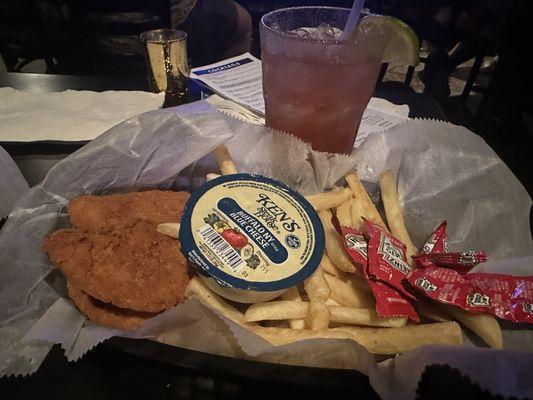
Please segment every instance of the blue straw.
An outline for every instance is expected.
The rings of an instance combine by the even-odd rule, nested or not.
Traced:
[[[344,28],[343,32],[341,36],[341,40],[345,40],[354,32],[357,27],[362,8],[363,8],[365,0],[354,0],[351,10]]]

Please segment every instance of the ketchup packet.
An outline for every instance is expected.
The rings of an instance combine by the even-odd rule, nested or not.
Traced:
[[[369,279],[368,282],[376,301],[376,313],[381,317],[407,317],[412,320],[418,322],[420,320],[417,312],[412,303],[406,299],[398,292],[387,284]]]
[[[446,231],[447,221],[443,221],[433,232],[429,238],[419,251],[417,256],[412,256],[412,258],[418,268],[427,268],[437,266],[425,255],[434,254],[439,254],[448,252],[447,234]]]
[[[445,253],[449,252],[447,240],[447,235],[446,231],[447,221],[443,221],[434,231],[429,238],[422,248],[419,252],[421,254],[426,254]]]
[[[355,263],[361,267],[361,272],[367,277],[368,256],[367,251],[367,243],[363,233],[351,227],[341,226],[340,228],[344,246],[349,255]]]
[[[406,297],[413,299],[414,297],[403,287],[402,282],[406,276],[411,272],[411,268],[406,261],[406,249],[405,245],[391,235],[387,233],[378,226],[365,219],[365,236],[368,240],[368,273],[371,279],[377,280],[387,284]]]
[[[487,256],[485,252],[481,251],[466,251],[468,252],[444,253],[439,254],[435,253],[418,255],[412,257],[415,262],[420,266],[425,268],[430,267],[444,267],[456,270],[463,273],[467,272],[479,263],[487,262]]]
[[[435,230],[420,251],[418,255],[412,256],[412,258],[418,267],[422,268],[439,267],[444,267],[454,269],[462,273],[468,272],[472,268],[478,264],[487,261],[487,256],[485,252],[481,251],[471,251],[450,253],[448,247],[446,229],[447,221],[443,221]]]
[[[533,276],[516,276],[500,274],[474,273],[462,275],[457,271],[446,268],[427,268],[413,271],[408,278],[409,284],[432,299],[440,302],[457,306],[469,312],[482,313],[489,313],[503,319],[518,323],[533,323]]]
[[[381,317],[393,317],[404,316],[412,319],[418,321],[418,316],[412,304],[408,301],[399,293],[391,287],[384,283],[371,278],[368,271],[368,265],[367,243],[363,233],[353,228],[342,226],[341,229],[343,239],[343,243],[347,252],[354,262],[361,267],[361,271],[369,285],[376,300],[376,312]]]

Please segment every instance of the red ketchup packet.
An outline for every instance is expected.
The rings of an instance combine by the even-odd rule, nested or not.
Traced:
[[[361,267],[361,271],[366,277],[366,273],[368,262],[367,247],[367,243],[363,233],[351,227],[341,226],[340,228],[344,246],[349,255],[355,263]]]
[[[487,256],[485,252],[481,251],[471,251],[450,253],[448,249],[446,227],[448,221],[443,221],[434,231],[428,240],[419,252],[419,255],[411,256],[418,268],[443,267],[454,269],[462,273],[468,272],[472,268],[478,264],[487,261]]]
[[[411,303],[401,296],[402,295],[386,284],[370,278],[368,271],[368,264],[367,243],[363,233],[353,228],[341,226],[341,230],[343,239],[343,243],[347,252],[354,262],[361,267],[361,271],[369,285],[376,300],[376,312],[381,317],[392,317],[405,316],[417,321],[419,320],[416,312]]]
[[[443,253],[439,254],[435,253],[418,255],[412,257],[416,264],[424,268],[431,267],[444,267],[456,270],[459,272],[463,273],[467,272],[479,263],[487,262],[487,256],[485,252],[481,251],[465,251],[467,252]]]
[[[413,299],[415,298],[403,287],[402,282],[411,271],[411,268],[406,261],[406,249],[405,245],[391,235],[387,233],[380,227],[365,219],[365,236],[368,240],[368,273],[371,279],[380,281],[392,287],[406,298]]]
[[[421,254],[426,254],[445,253],[449,252],[447,240],[447,235],[446,231],[447,221],[443,221],[434,231],[429,238],[422,248],[419,252]]]
[[[457,306],[469,312],[493,314],[497,317],[517,323],[533,323],[533,276],[516,276],[500,274],[477,273],[461,274],[457,271],[447,268],[434,267],[414,270],[407,279],[410,285],[430,298],[440,302]]]

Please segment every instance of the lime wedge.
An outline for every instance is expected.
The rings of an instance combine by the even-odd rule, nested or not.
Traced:
[[[382,58],[383,63],[399,64],[403,65],[416,66],[419,61],[419,41],[416,34],[409,25],[398,19],[390,16],[374,15],[366,15],[360,22],[357,28],[357,39],[367,37],[371,40],[379,41],[385,46]]]

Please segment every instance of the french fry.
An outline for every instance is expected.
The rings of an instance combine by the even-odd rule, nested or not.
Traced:
[[[345,178],[355,198],[359,203],[359,207],[360,212],[362,212],[361,216],[380,226],[388,232],[388,230],[380,215],[365,189],[356,173],[352,172],[346,175]]]
[[[313,331],[322,331],[327,329],[329,325],[330,315],[328,307],[321,301],[310,301],[306,322],[306,327]]]
[[[282,300],[295,301],[302,301],[300,293],[297,286],[293,286],[289,288],[284,292],[281,295]]]
[[[503,349],[503,338],[501,329],[495,317],[489,314],[474,313],[470,313],[458,307],[450,305],[440,304],[437,306],[472,331],[487,343],[491,348],[498,349]]]
[[[375,309],[357,308],[339,306],[329,306],[330,320],[332,322],[357,325],[371,326],[393,328],[403,326],[407,323],[407,318],[399,317],[384,318],[377,316]]]
[[[372,353],[386,355],[406,352],[414,349],[420,346],[432,344],[441,345],[460,345],[464,342],[460,326],[455,322],[443,322],[440,323],[409,325],[397,328],[367,328],[348,326],[343,326],[330,329],[328,332],[343,332],[351,334],[352,338]]]
[[[315,339],[321,338],[322,339],[346,339],[353,340],[353,336],[349,333],[342,331],[333,331],[329,329],[321,331],[313,331],[308,329],[298,330],[257,326],[250,328],[250,330],[263,338],[275,346],[279,346],[304,340]]]
[[[349,226],[352,224],[351,211],[351,199],[348,199],[348,200],[344,202],[336,208],[336,215],[340,225],[343,226]]]
[[[328,298],[325,302],[326,305],[329,306],[341,306],[341,304],[340,304],[331,298]]]
[[[345,282],[331,275],[325,274],[324,276],[330,288],[330,297],[338,303],[344,306],[358,308],[372,308],[375,304],[372,294],[367,291],[359,290],[350,282]]]
[[[209,181],[217,178],[221,176],[221,175],[214,173],[208,173],[206,176],[206,181]]]
[[[316,330],[320,330],[327,329],[329,321],[339,323],[390,328],[403,326],[408,322],[406,318],[397,317],[391,318],[380,318],[373,309],[361,309],[339,306],[328,306],[323,302],[318,301],[304,302],[276,301],[274,302],[258,303],[251,306],[246,312],[244,316],[244,322],[250,322],[280,320],[288,320],[298,318],[305,316],[307,329]]]
[[[297,287],[293,286],[285,291],[281,296],[282,300],[295,301],[302,301],[300,294]],[[289,325],[291,329],[304,329],[305,327],[305,320],[303,319],[293,319],[289,320]]]
[[[364,223],[363,216],[365,212],[362,207],[362,205],[360,199],[353,199],[350,205],[350,211],[351,217],[352,227],[361,231],[362,231],[364,227]]]
[[[335,208],[340,205],[344,202],[352,197],[352,192],[347,187],[342,189],[334,190],[328,192],[311,195],[306,196],[306,199],[310,202],[314,209],[318,211],[323,210]]]
[[[401,207],[399,202],[395,178],[391,171],[385,171],[380,174],[379,184],[380,184],[382,198],[389,227],[392,234],[406,246],[406,251],[407,261],[409,265],[413,266],[414,262],[411,257],[416,254],[417,250],[410,237],[405,225]]]
[[[406,352],[420,346],[429,344],[452,345],[459,345],[463,344],[461,329],[456,322],[415,325],[408,325],[398,328],[368,328],[349,326],[345,326],[329,329],[325,331],[297,330],[256,326],[249,329],[274,345],[279,346],[304,340],[315,339],[347,339],[355,341],[372,353],[386,355]]]
[[[309,302],[293,301],[282,300],[280,301],[275,301],[251,304],[244,315],[244,322],[251,322],[269,320],[282,320],[301,319],[305,319],[307,316],[309,306]]]
[[[325,250],[321,261],[319,267],[320,268],[325,272],[338,277],[340,272],[337,267],[333,264],[327,254],[326,250]]]
[[[248,327],[257,324],[246,324],[243,319],[243,314],[224,300],[219,296],[211,291],[198,277],[193,277],[189,282],[184,295],[188,298],[199,300],[204,305],[209,308],[216,311],[240,325],[246,326]]]
[[[325,302],[330,296],[330,290],[329,286],[324,277],[324,273],[319,266],[311,276],[304,281],[304,287],[310,300],[320,301]]]
[[[179,223],[161,223],[163,224],[158,224],[157,228],[156,228],[159,233],[163,234],[176,239],[179,237],[179,233],[180,225]]]
[[[336,267],[345,272],[355,272],[355,265],[344,249],[340,235],[336,230],[331,220],[332,216],[331,212],[328,210],[320,210],[318,213],[324,229],[326,250],[329,258],[336,266]]]
[[[354,287],[356,291],[358,291],[372,295],[372,292],[370,287],[364,278],[360,276],[354,275],[350,276],[348,276],[347,282],[348,282]]]
[[[215,156],[220,169],[222,175],[236,174],[238,172],[229,152],[228,148],[224,145],[219,145],[215,150]]]
[[[312,330],[323,329],[327,329],[330,320],[332,322],[367,326],[386,327],[398,327],[403,326],[408,322],[406,318],[397,317],[391,318],[380,318],[373,309],[347,307],[343,306],[327,306],[323,301],[317,301],[305,302],[280,300],[282,301],[276,301],[252,304],[245,313],[243,320],[246,322],[301,319],[306,318],[306,328]]]

